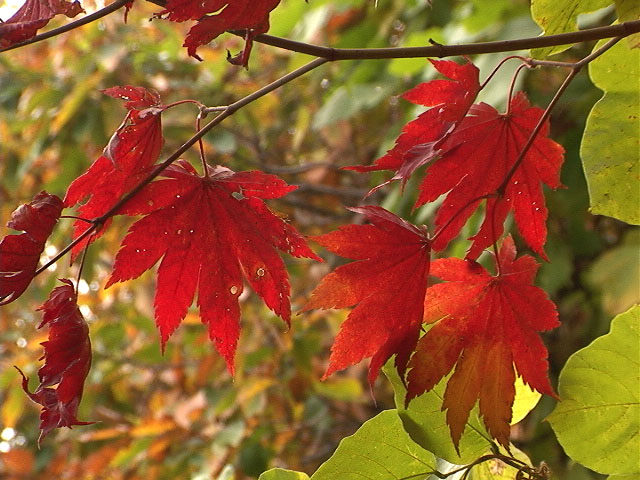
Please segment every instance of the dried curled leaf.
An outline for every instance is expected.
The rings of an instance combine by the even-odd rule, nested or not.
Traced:
[[[43,358],[45,362],[38,372],[40,384],[34,392],[30,392],[28,386],[28,378],[17,368],[23,378],[22,386],[29,397],[41,406],[39,443],[53,428],[70,427],[74,425],[86,425],[92,423],[78,421],[76,417],[79,404],[83,393],[84,383],[90,368],[92,356],[87,324],[77,306],[77,295],[70,280],[60,279],[64,285],[53,289],[47,301],[38,309],[44,312],[43,319],[38,328],[48,325],[49,329],[48,340],[42,343],[44,350]]]

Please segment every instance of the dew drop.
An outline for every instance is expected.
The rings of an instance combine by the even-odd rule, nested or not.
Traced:
[[[175,197],[176,198],[178,199],[182,197],[181,196],[180,194],[176,194]]]
[[[236,295],[238,291],[238,287],[234,285],[232,287],[231,285],[230,292],[232,295]]]
[[[168,231],[164,231],[164,235],[168,235]]]
[[[178,236],[179,235],[182,234],[182,230],[180,229],[179,228],[176,232]]]
[[[135,251],[136,253],[140,253],[140,249],[135,249]]]
[[[257,276],[259,277],[263,277],[265,274],[265,270],[262,268],[258,268],[256,272]]]
[[[150,200],[147,202],[148,206],[154,206],[154,201],[152,200]]]
[[[191,229],[190,228],[189,233],[193,234],[195,232],[193,231],[195,230]]]
[[[517,185],[519,182],[517,180],[512,183],[515,185]]]

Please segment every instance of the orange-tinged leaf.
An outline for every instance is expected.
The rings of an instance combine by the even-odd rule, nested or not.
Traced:
[[[430,245],[426,232],[378,206],[366,206],[350,209],[366,216],[372,223],[368,225],[350,225],[342,227],[335,232],[312,238],[335,254],[359,261],[339,267],[324,278],[303,310],[318,308],[343,308],[356,305],[343,324],[333,346],[325,378],[336,371],[357,363],[372,356],[369,367],[369,382],[373,384],[382,366],[392,355],[396,355],[396,366],[402,374],[418,339],[421,324],[430,258]]]
[[[428,288],[425,306],[425,321],[435,324],[418,342],[415,355],[409,361],[407,404],[413,398],[429,390],[455,367],[455,371],[447,383],[443,405],[454,443],[458,444],[470,411],[478,400],[481,415],[489,432],[503,445],[508,446],[509,427],[515,393],[514,383],[516,371],[525,383],[539,392],[556,396],[548,380],[547,350],[537,333],[558,326],[556,307],[544,291],[532,284],[538,265],[532,257],[526,255],[516,259],[516,250],[510,235],[504,241],[497,258],[498,275],[492,276],[476,262],[452,258],[433,261],[430,273],[446,281]]]

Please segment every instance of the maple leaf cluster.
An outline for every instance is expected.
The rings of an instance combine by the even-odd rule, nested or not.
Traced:
[[[471,410],[477,401],[489,433],[507,447],[516,373],[532,388],[549,395],[555,395],[548,379],[547,351],[537,332],[557,327],[557,311],[545,292],[532,284],[538,265],[530,255],[517,258],[513,239],[508,235],[495,259],[497,275],[491,276],[476,260],[486,248],[499,243],[510,210],[526,243],[545,259],[546,219],[542,182],[553,188],[560,187],[559,172],[563,157],[563,147],[549,139],[546,121],[534,137],[529,150],[524,150],[544,112],[530,105],[523,92],[512,97],[505,114],[484,103],[473,104],[480,88],[477,68],[469,62],[430,61],[439,72],[448,77],[421,84],[403,95],[407,101],[430,108],[405,126],[394,147],[371,166],[346,167],[355,171],[395,170],[394,177],[373,190],[399,179],[403,184],[420,166],[427,166],[415,207],[446,195],[434,219],[437,230],[432,236],[381,208],[372,206],[353,209],[369,218],[371,225],[352,225],[313,239],[335,254],[356,260],[330,273],[315,290],[305,309],[356,306],[343,324],[332,349],[327,375],[370,357],[369,382],[373,382],[385,361],[396,354],[395,365],[408,387],[407,401],[430,390],[455,367],[446,389],[443,406],[455,445],[459,442]],[[436,260],[430,264],[430,250],[442,251],[460,230],[481,202],[485,200],[485,219],[472,241],[465,260],[454,258]],[[427,278],[430,274],[446,282],[427,287]],[[432,327],[419,339],[422,326]]]

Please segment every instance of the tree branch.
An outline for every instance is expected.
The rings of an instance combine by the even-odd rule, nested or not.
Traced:
[[[350,49],[334,48],[310,44],[264,34],[255,37],[253,41],[291,51],[324,58],[330,61],[362,59],[383,59],[429,57],[442,57],[488,53],[507,52],[518,50],[564,45],[620,36],[624,37],[640,31],[640,20],[610,26],[593,28],[567,33],[511,40],[454,45],[436,45],[421,47],[360,48]],[[244,31],[233,31],[229,33],[244,36]]]

